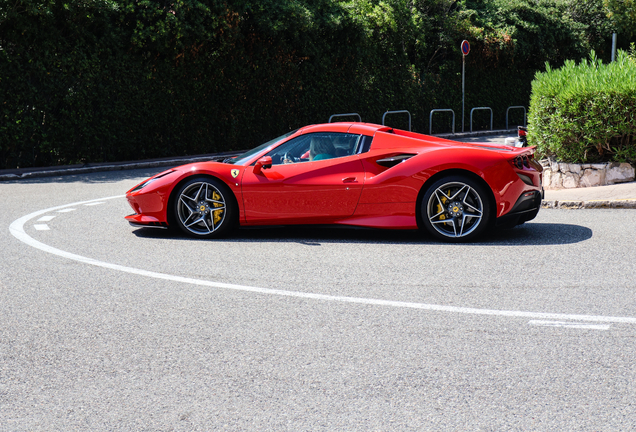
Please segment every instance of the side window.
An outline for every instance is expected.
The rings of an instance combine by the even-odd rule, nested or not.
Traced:
[[[283,164],[287,161],[299,162],[308,160],[308,155],[306,159],[304,155],[308,152],[310,144],[310,135],[301,135],[277,147],[269,152],[266,156],[271,156],[273,165]]]
[[[268,153],[267,156],[271,156],[273,165],[288,163],[294,163],[323,160],[347,156],[354,154],[357,152],[361,139],[360,135],[341,133],[315,133],[299,136],[279,146]]]

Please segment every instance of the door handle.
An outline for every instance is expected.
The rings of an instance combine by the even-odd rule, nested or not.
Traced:
[[[357,183],[357,178],[355,177],[347,177],[342,179],[343,183]]]

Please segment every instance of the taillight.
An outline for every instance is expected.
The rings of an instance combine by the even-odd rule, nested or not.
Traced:
[[[524,155],[522,156],[516,156],[514,159],[510,160],[511,165],[521,170],[525,167],[530,169],[530,164],[533,159],[533,155]]]

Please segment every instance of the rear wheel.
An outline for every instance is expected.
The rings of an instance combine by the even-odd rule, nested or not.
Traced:
[[[194,177],[183,184],[176,192],[173,206],[176,223],[183,232],[189,235],[200,238],[217,238],[223,236],[233,227],[236,215],[236,208],[229,189],[221,182],[213,178],[203,177]]]
[[[456,242],[472,240],[480,235],[490,224],[491,215],[489,194],[479,183],[467,177],[458,175],[444,177],[434,183],[425,193],[422,202],[422,221],[425,228],[431,235],[440,240]]]

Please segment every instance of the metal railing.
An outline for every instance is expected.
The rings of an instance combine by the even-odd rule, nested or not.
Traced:
[[[524,113],[524,123],[523,121],[524,128],[527,124],[527,120],[526,109],[524,106],[511,106],[507,108],[506,113],[506,129],[508,129],[509,124],[508,119],[509,121],[509,110],[512,109],[523,109]]]
[[[429,120],[429,134],[432,134],[432,126],[433,114],[436,112],[448,112],[452,113],[452,133],[455,134],[455,113],[453,109],[434,109],[430,111]],[[477,110],[490,110],[490,130],[493,130],[493,110],[489,107],[476,107],[470,110],[470,132],[473,132],[473,113]],[[409,131],[412,131],[412,118],[411,113],[407,110],[396,110],[394,111],[387,111],[383,114],[382,121],[382,125],[385,125],[385,119],[388,114],[407,114],[408,116]],[[509,106],[506,111],[506,131],[509,127],[509,111],[512,109],[522,109],[524,116],[523,125],[527,127],[527,112],[525,106]],[[343,114],[334,114],[329,117],[329,123],[331,123],[334,118],[341,117],[347,117],[354,116],[358,118],[358,122],[363,122],[359,113],[345,113]]]
[[[434,112],[451,112],[452,114],[452,132],[454,135],[455,131],[455,114],[453,110],[451,109],[434,109],[430,111],[429,122],[429,135],[432,135],[432,117]]]
[[[476,107],[471,110],[470,115],[470,131],[473,132],[473,127],[472,123],[473,117],[473,112],[476,110],[490,110],[490,130],[493,130],[493,110],[489,107]]]
[[[328,123],[332,123],[331,122],[334,117],[340,117],[357,116],[359,120],[359,122],[363,122],[362,121],[360,114],[356,113],[346,113],[344,114],[335,114],[330,116]]]
[[[393,114],[404,113],[408,114],[409,120],[409,131],[411,131],[411,115],[409,111],[407,110],[399,110],[395,111],[386,111],[383,116],[382,119],[382,124],[384,127],[385,123],[385,118],[387,114]]]

